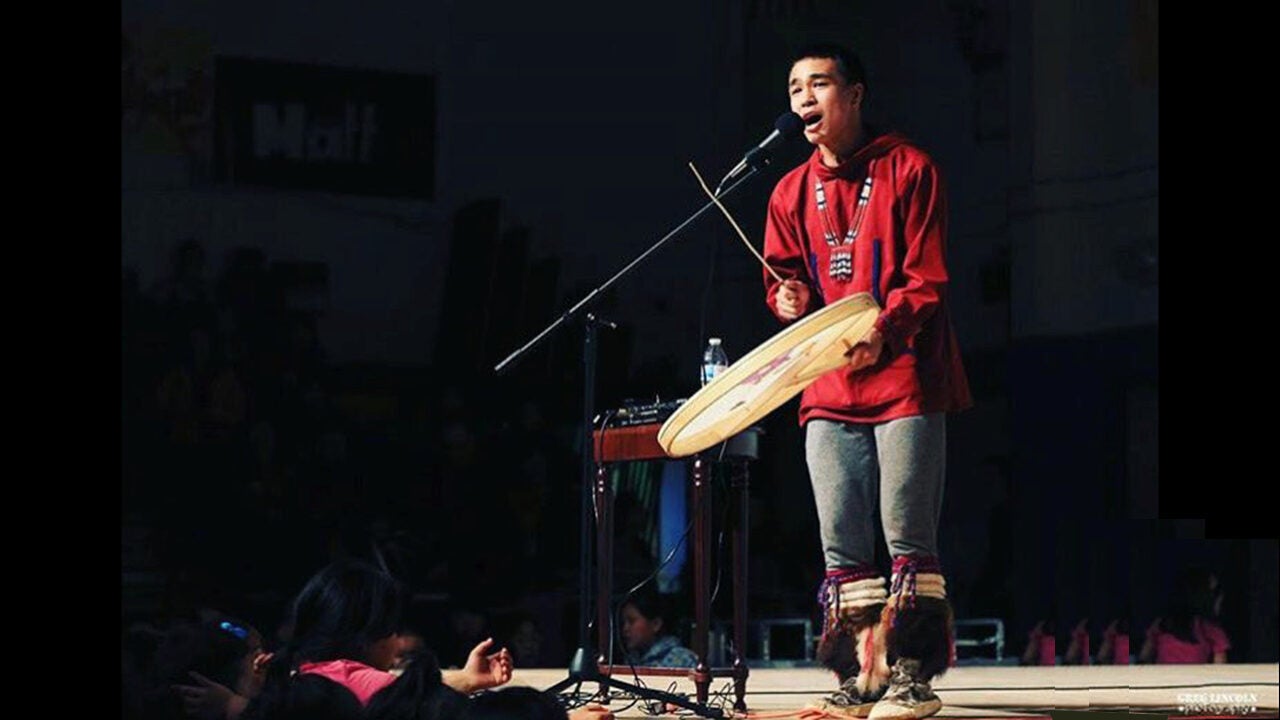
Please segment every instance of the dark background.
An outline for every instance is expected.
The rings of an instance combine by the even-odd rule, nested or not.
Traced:
[[[951,418],[941,549],[957,616],[1003,618],[1015,653],[1036,621],[1056,617],[1060,633],[1087,616],[1095,633],[1116,617],[1131,616],[1136,637],[1159,612],[1178,568],[1202,562],[1222,577],[1233,660],[1276,662],[1276,542],[1246,510],[1215,505],[1238,497],[1237,447],[1211,439],[1161,450],[1159,294],[1159,58],[1156,0],[1104,3],[914,0],[892,4],[772,0],[643,3],[375,2],[344,9],[292,2],[136,2],[122,4],[122,601],[125,621],[161,617],[204,603],[241,613],[270,631],[303,579],[334,555],[381,553],[419,594],[417,624],[435,634],[447,662],[470,617],[509,637],[530,619],[544,639],[533,664],[563,665],[574,636],[581,355],[579,330],[566,327],[502,378],[491,367],[704,202],[687,162],[713,181],[764,135],[785,104],[789,52],[812,40],[844,42],[860,52],[869,71],[868,120],[910,135],[942,165],[950,196],[950,300],[977,407]],[[620,325],[601,337],[596,408],[691,395],[705,339],[719,335],[734,360],[779,330],[764,305],[759,267],[719,216],[704,218],[604,297],[599,311]],[[310,69],[316,89],[395,93],[432,126],[400,129],[427,167],[400,164],[405,183],[354,165],[291,165],[258,182],[224,171],[231,96],[248,90],[254,64]],[[753,468],[752,616],[806,616],[822,567],[794,400],[768,417],[761,459]],[[633,473],[619,561],[643,578],[654,559],[654,470]],[[776,179],[810,151],[796,142],[778,153],[774,165],[727,204],[759,247],[766,199]],[[229,96],[216,67],[251,68]],[[1161,485],[1160,459],[1175,463]]]

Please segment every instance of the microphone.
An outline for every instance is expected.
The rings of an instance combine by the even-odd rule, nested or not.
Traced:
[[[796,113],[788,111],[778,117],[774,124],[774,129],[759,145],[747,152],[743,158],[721,181],[717,187],[715,194],[719,194],[725,183],[734,178],[749,166],[757,166],[768,162],[768,153],[783,141],[794,137],[800,134],[804,126],[802,118]]]

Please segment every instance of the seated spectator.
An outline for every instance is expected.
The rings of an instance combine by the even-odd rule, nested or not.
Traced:
[[[633,665],[647,667],[693,667],[697,662],[695,654],[681,644],[675,634],[670,634],[667,619],[671,614],[665,608],[666,602],[658,594],[642,594],[633,596],[624,603],[621,609],[622,632],[627,661]]]
[[[1063,661],[1063,665],[1088,665],[1092,662],[1090,638],[1087,619],[1082,619],[1073,629]]]
[[[341,560],[326,567],[310,579],[294,601],[290,623],[292,630],[289,640],[274,654],[262,693],[250,703],[243,716],[248,719],[342,718],[359,716],[373,696],[396,681],[396,675],[390,672],[401,646],[399,635],[405,598],[402,586],[390,575],[367,563]],[[505,649],[489,655],[492,639],[483,641],[472,650],[463,669],[442,673],[441,681],[459,692],[468,693],[503,685],[512,677],[510,655]]]
[[[1126,665],[1130,663],[1130,648],[1127,618],[1123,617],[1112,622],[1103,633],[1096,660],[1099,665],[1107,664]]]
[[[1180,575],[1167,612],[1152,622],[1148,628],[1139,662],[1162,664],[1193,664],[1226,663],[1230,642],[1217,617],[1220,611],[1223,596],[1215,575],[1202,569],[1191,568]]]
[[[263,652],[263,641],[259,632],[243,621],[223,615],[214,615],[199,623],[179,622],[165,633],[152,658],[150,677],[151,694],[145,703],[144,716],[154,718],[181,718],[186,716],[216,720],[237,718],[248,703],[261,689],[265,663],[271,657]]]
[[[1056,649],[1055,624],[1053,619],[1039,621],[1028,634],[1028,640],[1023,654],[1020,658],[1020,664],[1026,666],[1034,665],[1051,666],[1056,664]]]

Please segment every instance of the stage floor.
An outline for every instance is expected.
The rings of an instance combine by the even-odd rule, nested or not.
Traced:
[[[1222,665],[1167,666],[1010,667],[994,666],[965,666],[953,668],[933,686],[945,704],[938,717],[973,718],[1044,717],[1047,710],[1125,710],[1194,717],[1277,717],[1280,664],[1228,664]],[[749,711],[779,718],[780,711],[799,711],[834,688],[834,678],[824,670],[815,668],[793,669],[752,669],[747,684],[746,700]],[[545,689],[566,677],[564,669],[516,669],[512,684]],[[641,675],[643,685],[665,690],[675,683],[674,692],[692,695],[695,687],[688,679]],[[709,704],[731,709],[733,697],[731,680],[714,678]],[[653,717],[641,705],[618,699],[609,704],[621,718]],[[595,683],[583,683],[582,692],[596,692]],[[1194,704],[1228,706],[1224,708],[1196,708]],[[635,678],[629,675],[618,679],[635,684]]]

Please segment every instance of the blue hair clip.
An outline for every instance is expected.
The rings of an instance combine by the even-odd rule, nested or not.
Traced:
[[[249,631],[244,628],[227,621],[224,621],[219,624],[219,628],[224,631],[228,632],[243,640],[248,639]]]

